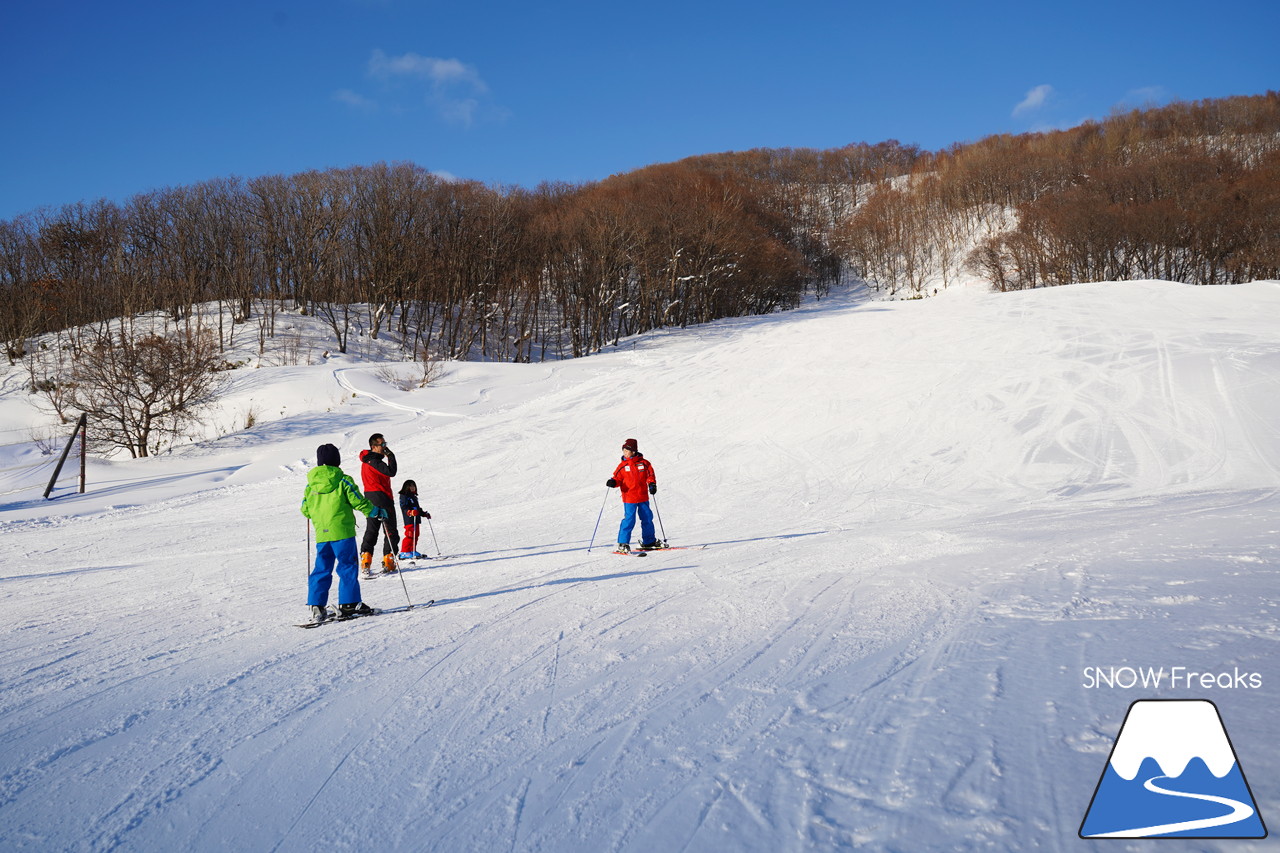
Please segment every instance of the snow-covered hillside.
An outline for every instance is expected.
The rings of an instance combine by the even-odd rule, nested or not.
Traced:
[[[1150,697],[1214,700],[1264,819],[1280,820],[1280,731],[1273,711],[1280,682],[1280,283],[1205,288],[1141,281],[1005,294],[952,291],[925,302],[873,302],[847,291],[793,312],[655,334],[589,359],[538,365],[457,364],[437,386],[403,393],[358,360],[240,371],[220,417],[229,423],[249,404],[263,413],[253,428],[151,459],[92,463],[89,493],[43,501],[31,451],[14,446],[0,460],[0,528],[6,559],[0,571],[0,846],[7,850],[347,850],[534,851],[1067,850],[1084,844],[1076,835],[1130,702]],[[337,443],[348,472],[373,431],[385,433],[405,476],[418,481],[445,559],[362,584],[373,606],[436,605],[305,631],[306,526],[297,508],[317,444]],[[656,509],[671,542],[708,546],[628,558],[609,554],[621,507],[604,485],[626,437],[636,437],[660,480]],[[1258,674],[1260,687],[1183,682],[1131,687],[1122,668]],[[14,373],[0,387],[0,429],[19,429],[33,417]],[[1172,850],[1263,850],[1266,841],[1166,841]],[[1100,684],[1097,668],[1123,676]]]

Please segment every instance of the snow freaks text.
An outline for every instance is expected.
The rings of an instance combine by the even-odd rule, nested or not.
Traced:
[[[1088,666],[1083,669],[1082,688],[1087,689],[1116,688],[1121,689],[1141,688],[1147,690],[1164,688],[1175,689],[1260,689],[1263,684],[1262,674],[1255,672],[1246,672],[1235,666],[1231,671],[1206,672],[1194,670],[1184,666],[1160,667],[1125,666]]]

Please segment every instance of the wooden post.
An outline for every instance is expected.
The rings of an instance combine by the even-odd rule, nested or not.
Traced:
[[[82,413],[79,426],[80,448],[80,466],[79,493],[84,494],[86,490],[86,449],[87,417]]]
[[[82,413],[77,423],[76,430],[66,444],[44,494],[44,498],[48,499],[54,487],[69,453],[76,440],[78,434],[81,439],[82,447],[81,465],[82,469],[80,491],[84,492],[83,468],[84,464],[83,449],[83,438],[84,432],[87,428],[87,416]]]

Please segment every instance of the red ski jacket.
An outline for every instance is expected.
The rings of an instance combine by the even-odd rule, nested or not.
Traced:
[[[376,453],[371,449],[367,449],[358,454],[362,463],[361,470],[362,482],[365,492],[383,492],[389,496],[393,496],[391,477],[396,475],[398,468],[394,453],[387,451],[385,455]]]
[[[618,482],[623,503],[646,503],[649,499],[648,484],[656,482],[652,464],[641,455],[637,454],[629,459],[623,459],[613,473],[613,479]]]

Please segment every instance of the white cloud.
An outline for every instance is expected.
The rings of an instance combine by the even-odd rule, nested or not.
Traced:
[[[447,59],[423,56],[412,52],[397,56],[389,56],[380,50],[374,50],[368,64],[369,75],[382,79],[394,77],[415,77],[427,79],[438,86],[464,85],[478,92],[487,92],[487,87],[475,68],[453,58]]]
[[[367,64],[367,76],[388,85],[402,81],[420,81],[428,85],[423,99],[447,122],[469,127],[476,121],[481,110],[480,98],[490,91],[476,68],[457,59],[423,56],[413,52],[392,56],[381,50],[374,50]]]
[[[344,88],[336,91],[333,95],[333,99],[356,109],[367,111],[371,111],[377,108],[376,102],[359,94],[351,89]]]
[[[441,116],[450,123],[471,126],[475,121],[480,105],[476,99],[464,99],[458,100],[444,99],[437,100],[435,104]]]
[[[1023,100],[1015,106],[1011,115],[1016,116],[1039,109],[1044,106],[1054,91],[1052,85],[1042,84],[1030,89]]]

